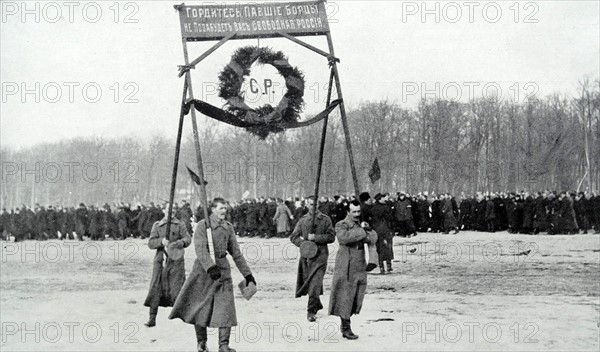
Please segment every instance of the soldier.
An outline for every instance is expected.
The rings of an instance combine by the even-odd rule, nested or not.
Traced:
[[[144,233],[144,224],[147,218],[149,213],[146,206],[142,204],[138,206],[139,210],[132,220],[132,221],[135,225],[138,236],[142,239],[146,238],[147,237]]]
[[[348,202],[346,198],[343,196],[335,196],[334,198],[336,201],[335,207],[333,209],[333,213],[334,215],[332,221],[334,225],[335,226],[337,222],[341,221],[342,220],[346,217],[347,211]]]
[[[132,233],[135,238],[137,238],[141,237],[141,234],[139,224],[139,220],[142,209],[142,204],[138,203],[135,209],[131,210],[129,213],[130,218],[129,227],[130,232]]]
[[[394,214],[397,226],[397,231],[401,237],[411,237],[411,233],[415,236],[417,235],[413,220],[412,209],[412,204],[410,199],[408,199],[404,193],[399,193],[397,201],[394,206]]]
[[[308,209],[306,206],[304,201],[299,201],[293,213],[293,219],[292,217],[293,222],[292,226],[294,229],[296,225],[300,218],[301,218],[306,214],[308,213]]]
[[[88,213],[89,219],[89,227],[88,232],[89,230],[90,239],[95,240],[99,240],[101,235],[102,213],[99,209],[98,211],[92,204]]]
[[[117,219],[115,215],[112,211],[109,205],[106,202],[103,208],[104,209],[102,222],[103,226],[103,232],[104,238],[108,237],[112,237],[113,239],[117,239],[117,233],[118,229],[117,224]]]
[[[442,202],[439,195],[433,196],[431,205],[432,213],[431,224],[432,232],[438,232],[442,231],[443,227],[443,223]]]
[[[88,234],[87,227],[88,229],[89,221],[88,216],[88,212],[84,203],[80,203],[78,207],[75,212],[76,229],[75,231],[79,239],[79,240],[83,240],[84,235]]]
[[[178,212],[176,216],[181,222],[185,224],[188,233],[192,233],[193,229],[192,230],[191,220],[193,213],[192,215],[192,210],[188,201],[184,199],[184,200],[181,201],[182,205]]]
[[[472,217],[473,197],[463,197],[460,203],[459,208],[459,228],[467,231],[472,229]]]
[[[578,226],[575,217],[575,213],[573,207],[573,201],[570,195],[565,192],[561,192],[559,196],[559,222],[558,220],[559,228],[559,233],[568,234],[575,234],[578,230]]]
[[[506,194],[502,192],[502,193],[496,195],[496,196],[493,200],[495,207],[494,209],[496,217],[495,228],[498,231],[503,231],[508,229],[507,221],[507,217],[505,204],[504,200],[506,196]]]
[[[63,240],[69,239],[74,240],[75,238],[73,234],[76,228],[74,211],[71,209],[63,208],[61,212],[61,230],[60,230],[63,235]]]
[[[273,220],[277,211],[278,204],[276,198],[269,198],[267,202],[267,217],[269,224],[269,232],[268,237],[273,237],[277,236],[278,233],[277,228],[277,223]],[[283,205],[283,200],[282,203]],[[288,236],[283,236],[286,237]]]
[[[496,230],[496,220],[495,205],[494,201],[495,195],[488,195],[486,198],[486,208],[485,212],[486,228],[488,232],[490,232],[494,233]]]
[[[586,209],[590,223],[590,225],[594,227],[596,234],[600,234],[600,195],[596,194],[593,192],[586,196],[587,200],[587,205]]]
[[[542,232],[547,231],[548,226],[547,225],[547,197],[546,192],[541,193],[540,191],[535,193],[536,196],[534,202],[534,209],[533,232],[535,234]]]
[[[307,318],[309,322],[315,322],[317,312],[323,308],[319,296],[323,294],[323,280],[326,270],[328,257],[329,253],[327,244],[335,242],[335,232],[330,218],[323,214],[317,208],[314,214],[314,226],[313,223],[313,205],[315,201],[314,196],[307,198],[309,212],[300,219],[291,235],[290,239],[292,243],[301,249],[301,256],[298,267],[296,289],[295,297],[297,298],[308,295]],[[309,245],[314,242],[316,251],[313,253],[304,249],[304,244]]]
[[[277,206],[276,211],[273,217],[273,221],[277,226],[277,231],[278,237],[282,238],[286,238],[291,228],[290,225],[290,220],[293,220],[293,216],[290,211],[288,207],[284,205],[283,200],[278,198],[277,201]]]
[[[559,203],[556,197],[555,192],[548,192],[547,210],[548,210],[547,214],[548,234],[557,234],[558,229],[559,231],[558,225]]]
[[[170,232],[167,236],[167,215],[163,219],[154,223],[150,235],[148,242],[149,249],[156,251],[153,263],[152,277],[148,294],[144,304],[145,306],[149,307],[149,319],[145,326],[152,327],[156,325],[156,318],[159,306],[166,307],[172,307],[185,281],[184,248],[188,247],[191,243],[191,238],[185,225],[175,217],[171,219]],[[165,207],[165,214],[168,214],[168,203]]]
[[[451,197],[448,193],[442,196],[442,202],[441,211],[443,215],[443,234],[448,234],[450,230],[455,230],[454,234],[458,234],[459,231],[455,215],[454,214]]]
[[[213,242],[215,262],[210,254],[205,219],[196,224],[194,235],[194,244],[197,256],[192,270],[173,307],[169,319],[181,318],[184,322],[195,325],[198,351],[207,351],[207,327],[214,327],[219,328],[219,352],[236,352],[228,346],[232,327],[237,325],[237,318],[235,309],[231,271],[227,254],[229,253],[237,267],[244,277],[246,286],[256,282],[239,247],[232,224],[224,220],[226,212],[226,201],[221,198],[215,198],[211,205],[210,223]]]
[[[585,196],[584,192],[579,192],[576,197],[574,204],[574,208],[576,216],[577,223],[579,227],[583,232],[583,234],[587,234],[589,227],[589,221],[587,211],[587,200]]]
[[[380,271],[381,274],[385,274],[384,262],[386,264],[388,273],[393,271],[391,262],[394,258],[393,249],[393,241],[394,233],[392,230],[392,222],[394,218],[392,209],[388,203],[388,195],[377,194],[375,197],[376,202],[370,210],[370,216],[373,229],[377,234],[377,242],[376,242]]]
[[[14,242],[19,242],[24,240],[25,232],[23,218],[19,208],[15,208],[11,215],[11,233],[14,237]]]
[[[419,197],[418,206],[419,218],[420,216],[419,226],[420,226],[418,230],[421,232],[428,232],[430,225],[431,221],[430,206],[427,195],[421,194]]]
[[[486,207],[487,203],[483,195],[478,192],[477,195],[477,203],[475,204],[474,225],[474,229],[478,231],[486,231]]]
[[[512,234],[517,233],[517,229],[516,208],[517,206],[514,193],[509,193],[508,197],[504,200],[507,216],[508,229],[508,233]]]
[[[46,221],[47,223],[46,211],[44,207],[36,203],[36,211],[35,222],[36,226],[35,231],[37,236],[36,237],[37,240],[48,240],[47,227]]]
[[[264,197],[260,197],[257,204],[256,203],[257,208],[258,218],[258,233],[259,237],[267,238],[271,236],[268,235],[270,228],[270,220],[268,217],[268,206]]]
[[[131,221],[131,219],[128,214],[124,205],[122,203],[121,205],[118,212],[116,217],[118,226],[119,237],[122,241],[123,240],[127,238],[129,234],[129,224]]]
[[[351,315],[360,313],[367,286],[367,272],[375,268],[366,265],[364,244],[376,245],[377,235],[366,222],[360,222],[361,212],[361,203],[355,200],[349,203],[346,218],[336,224],[335,229],[337,239],[340,245],[336,258],[332,283],[329,307],[329,315],[339,316],[341,320],[341,331],[343,337],[352,340],[357,339],[358,335],[354,334],[351,328]]]
[[[237,231],[237,235],[242,236],[242,237],[246,235],[246,218],[247,206],[246,204],[242,199],[236,208],[236,209],[234,213],[236,218],[238,219],[238,223],[236,227],[235,226],[235,231]]]
[[[534,204],[535,202],[532,196],[527,192],[525,193],[523,209],[522,232],[528,234],[533,234],[533,218],[535,209],[534,208]]]
[[[155,222],[163,218],[164,214],[152,201],[149,207],[147,208],[145,214],[143,210],[139,220],[142,221],[142,238],[146,238],[150,236],[152,228]]]
[[[0,215],[0,239],[5,240],[8,238],[8,234],[10,230],[10,215],[6,210],[6,208],[2,208],[2,212]]]
[[[56,209],[54,209],[52,205],[49,205],[46,211],[46,232],[48,235],[50,239],[54,239],[58,237],[57,233],[59,229],[59,223],[56,211]]]
[[[255,200],[251,200],[253,201],[248,201],[248,206],[246,214],[246,232],[248,237],[254,237],[258,234],[259,208]]]

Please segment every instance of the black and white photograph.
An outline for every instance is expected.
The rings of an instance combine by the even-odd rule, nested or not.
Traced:
[[[201,1],[100,0],[92,1],[0,0],[0,351],[262,352],[461,351],[600,351],[600,0],[401,1],[397,0],[239,0]]]

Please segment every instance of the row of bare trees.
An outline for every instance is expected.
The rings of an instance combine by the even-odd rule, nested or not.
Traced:
[[[387,100],[364,102],[348,109],[349,127],[361,190],[375,192],[388,191],[472,193],[478,191],[515,191],[523,189],[598,190],[600,182],[600,81],[580,81],[577,97],[554,95],[521,103],[487,98],[464,103],[441,100],[422,100],[416,109],[407,109]],[[107,140],[102,138],[69,140],[56,144],[44,144],[16,151],[3,148],[1,152],[2,164],[2,206],[12,207],[22,204],[88,204],[154,202],[168,199],[175,138],[158,135],[146,141],[134,138]],[[245,194],[250,197],[275,196],[284,198],[310,194],[314,188],[322,124],[270,136],[263,142],[243,130],[223,126],[209,119],[202,119],[200,134],[209,198],[219,195],[231,199],[240,199]],[[341,120],[336,112],[329,120],[321,187],[321,194],[354,193]],[[187,172],[186,165],[197,172],[194,143],[190,132],[183,142],[178,177],[177,199],[190,198],[197,200],[198,193]],[[381,168],[381,179],[373,184],[369,181],[368,172],[375,157]]]

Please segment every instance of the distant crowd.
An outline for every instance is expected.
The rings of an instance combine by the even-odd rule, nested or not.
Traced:
[[[384,218],[390,229],[397,235],[404,237],[414,236],[419,232],[435,232],[448,233],[463,230],[488,232],[507,231],[511,233],[534,234],[545,232],[552,234],[565,234],[588,233],[591,229],[600,234],[600,195],[593,194],[544,191],[532,193],[524,191],[519,193],[479,193],[468,196],[462,194],[457,197],[447,194],[433,194],[421,193],[413,195],[399,192],[395,194],[379,193],[373,197],[367,192],[362,193],[359,200],[365,204],[363,217],[368,223]],[[238,235],[269,237],[281,232],[276,230],[280,216],[275,216],[277,207],[273,199],[260,198],[256,200],[249,199],[233,205],[231,218]],[[346,217],[347,203],[356,198],[353,196],[337,196],[333,197],[321,197],[318,206],[319,211],[330,217],[334,225]],[[291,228],[294,228],[296,222],[309,211],[304,201],[297,198],[283,202],[290,211]]]
[[[511,233],[536,234],[540,233],[557,234],[572,234],[593,232],[600,233],[600,195],[581,192],[577,193],[544,191],[531,193],[525,191],[517,193],[479,193],[467,196],[463,194],[455,197],[449,194],[437,194],[379,193],[372,197],[365,191],[358,198],[364,205],[363,218],[368,222],[384,220],[395,235],[409,237],[421,232],[457,233],[461,230],[489,232],[504,231]],[[161,220],[167,212],[166,205],[157,206],[153,203],[132,206],[125,204],[95,206],[82,203],[77,207],[45,206],[37,205],[32,209],[26,206],[9,210],[3,209],[0,215],[0,233],[3,239],[13,236],[16,240],[43,240],[59,238],[84,240],[84,236],[92,240],[136,238],[147,238],[155,222]],[[310,211],[303,198],[283,199],[262,197],[228,203],[226,219],[232,223],[238,236],[247,237],[288,237],[298,220]],[[334,225],[346,217],[347,203],[356,198],[352,196],[337,195],[333,197],[321,197],[317,210],[331,218]],[[182,221],[191,233],[193,223],[204,218],[202,207],[192,208],[187,200],[173,206],[173,216]]]

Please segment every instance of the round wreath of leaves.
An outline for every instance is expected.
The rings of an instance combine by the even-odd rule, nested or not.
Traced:
[[[303,98],[305,85],[304,76],[298,68],[290,65],[286,56],[281,51],[275,52],[266,47],[246,46],[236,50],[232,57],[230,62],[219,75],[220,84],[219,89],[219,96],[227,101],[225,109],[242,121],[251,122],[254,126],[246,128],[249,132],[256,134],[262,139],[266,138],[269,133],[277,133],[285,130],[277,124],[283,122],[297,122],[304,107],[304,102]],[[276,68],[278,72],[285,80],[287,90],[280,102],[274,107],[268,104],[252,109],[244,103],[244,96],[241,90],[244,81],[244,77],[250,74],[250,68],[255,61],[262,65],[269,64]]]

